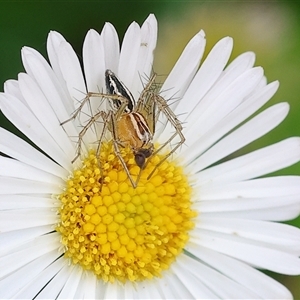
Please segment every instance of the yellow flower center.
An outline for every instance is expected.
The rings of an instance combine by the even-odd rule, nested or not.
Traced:
[[[138,281],[158,276],[163,270],[167,269],[184,247],[188,239],[188,232],[194,225],[191,220],[196,214],[191,208],[191,190],[188,181],[181,168],[172,162],[164,161],[155,171],[151,178],[146,178],[164,156],[158,155],[151,157],[147,166],[142,172],[137,188],[133,188],[119,159],[114,153],[111,144],[103,144],[100,159],[102,170],[99,169],[99,163],[93,151],[89,153],[88,157],[84,160],[81,168],[74,171],[72,177],[67,181],[65,190],[59,197],[61,204],[59,211],[60,221],[56,228],[61,235],[61,241],[65,249],[65,256],[71,259],[74,264],[80,264],[84,269],[93,271],[101,280],[112,282],[116,280],[123,282],[127,280]],[[134,179],[140,170],[134,161],[132,152],[128,149],[122,149],[121,154],[131,174],[135,174]]]

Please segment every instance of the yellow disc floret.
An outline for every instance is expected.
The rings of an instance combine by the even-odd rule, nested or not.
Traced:
[[[56,229],[61,235],[61,241],[65,249],[65,256],[71,259],[74,264],[80,264],[84,269],[93,271],[101,280],[112,282],[116,280],[123,282],[127,280],[138,281],[158,276],[163,270],[167,269],[184,247],[188,239],[188,231],[194,226],[191,220],[196,214],[191,208],[191,189],[181,168],[173,162],[165,161],[157,168],[151,178],[147,179],[151,172],[163,157],[159,155],[152,156],[146,168],[142,171],[140,179],[136,188],[132,186],[118,157],[114,154],[111,144],[103,144],[100,157],[101,169],[99,167],[99,161],[92,150],[83,162],[81,168],[74,171],[71,178],[67,181],[65,190],[59,197],[61,204],[59,211],[60,219]],[[134,161],[132,151],[122,148],[122,156],[132,176],[136,179],[139,170]]]

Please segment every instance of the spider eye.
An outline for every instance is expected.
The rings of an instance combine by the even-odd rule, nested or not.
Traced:
[[[144,153],[143,152],[139,152],[135,154],[135,161],[138,166],[142,169],[144,168],[146,157]]]

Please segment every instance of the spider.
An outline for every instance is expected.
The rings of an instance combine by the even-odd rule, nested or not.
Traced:
[[[100,157],[102,141],[108,129],[111,133],[114,150],[122,165],[133,187],[136,188],[142,171],[147,166],[147,160],[167,146],[176,136],[179,136],[179,140],[175,146],[160,161],[146,179],[150,179],[157,168],[184,143],[185,138],[182,132],[183,129],[181,124],[174,113],[168,105],[166,100],[156,92],[156,86],[155,82],[156,74],[153,74],[141,93],[137,103],[128,88],[119,79],[111,70],[107,69],[105,73],[105,77],[107,93],[92,92],[88,92],[86,96],[70,118],[60,124],[63,125],[71,120],[76,118],[86,104],[94,97],[99,97],[109,100],[110,107],[107,111],[101,110],[92,115],[88,121],[83,127],[78,136],[78,146],[75,158],[71,161],[73,163],[80,157],[84,136],[89,128],[91,128],[99,118],[103,120],[103,127],[98,142],[96,153],[96,157]],[[154,148],[153,141],[153,137],[155,133],[155,127],[160,113],[163,113],[176,131],[157,149]],[[140,169],[139,174],[135,182],[120,152],[120,147],[129,147],[132,151],[134,156],[135,162]]]

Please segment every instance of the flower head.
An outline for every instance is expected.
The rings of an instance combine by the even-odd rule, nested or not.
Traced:
[[[69,43],[57,32],[50,32],[47,43],[47,48],[50,64],[36,51],[28,47],[22,48],[22,58],[26,73],[19,74],[17,81],[8,80],[0,97],[1,110],[10,121],[33,142],[34,147],[4,129],[0,128],[0,151],[9,157],[0,157],[0,298],[135,298],[139,299],[206,298],[292,298],[288,289],[256,269],[263,269],[290,275],[300,274],[300,231],[292,226],[276,223],[296,217],[299,213],[300,176],[263,176],[300,161],[300,141],[298,137],[288,139],[230,160],[224,160],[231,154],[267,133],[283,121],[290,109],[287,103],[276,104],[253,116],[274,94],[279,82],[267,83],[261,67],[253,67],[255,59],[253,52],[244,53],[228,64],[233,44],[232,39],[227,37],[218,42],[200,65],[206,43],[204,32],[200,31],[188,44],[169,75],[161,86],[154,82],[150,84],[157,29],[156,18],[151,14],[140,28],[135,22],[128,27],[120,51],[118,36],[113,26],[107,22],[100,34],[93,30],[89,30],[83,45],[83,72],[76,55]]]

